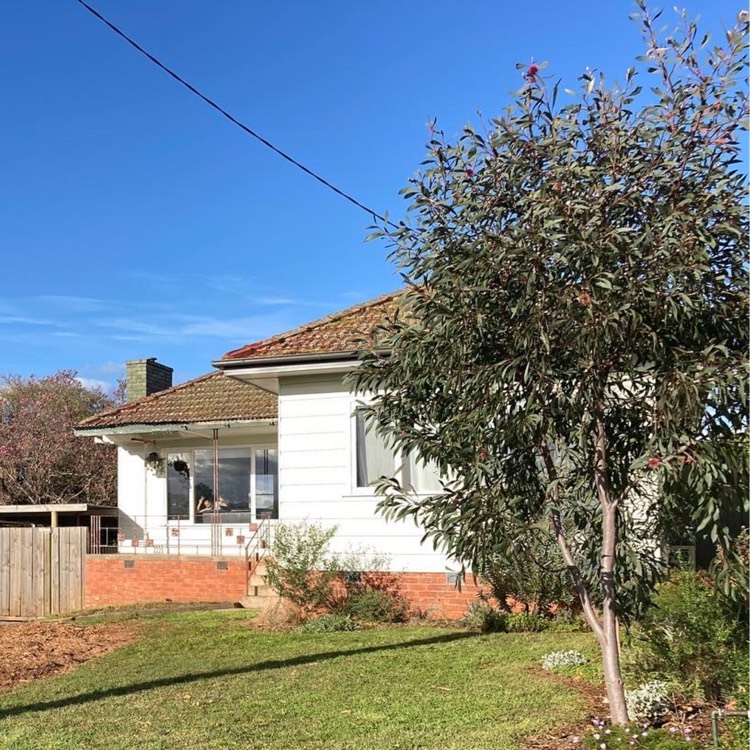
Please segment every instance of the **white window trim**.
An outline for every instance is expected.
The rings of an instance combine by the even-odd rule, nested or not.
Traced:
[[[351,492],[349,496],[353,498],[373,498],[378,496],[374,486],[360,487],[357,483],[357,436],[356,413],[359,408],[367,406],[371,403],[372,397],[365,397],[359,396],[352,399],[350,403],[349,452],[349,459],[350,463],[349,470]],[[403,489],[407,479],[410,483],[412,478],[408,476],[408,463],[406,455],[402,451],[398,451],[395,456],[396,464],[396,469],[393,476],[397,479]],[[411,486],[409,493],[412,497],[423,498],[434,496],[436,492],[416,490]]]
[[[368,401],[358,398],[351,401],[350,426],[349,433],[350,439],[349,462],[350,486],[351,490],[350,497],[355,498],[370,498],[379,497],[373,485],[365,487],[358,486],[357,479],[357,420],[356,415],[357,409],[368,405]],[[408,464],[406,457],[402,450],[395,453],[396,468],[393,477],[398,480],[403,488],[407,479],[409,479],[407,470]],[[412,488],[409,494],[415,497],[429,497],[436,493],[418,491]]]

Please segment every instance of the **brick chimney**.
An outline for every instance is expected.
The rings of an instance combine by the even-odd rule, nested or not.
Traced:
[[[126,362],[126,402],[132,402],[161,391],[172,387],[172,379],[173,369],[157,362],[156,358],[133,360]]]

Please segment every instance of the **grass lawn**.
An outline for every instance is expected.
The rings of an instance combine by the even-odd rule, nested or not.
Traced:
[[[0,695],[0,749],[80,749],[233,748],[275,750],[309,749],[406,750],[511,750],[522,747],[523,738],[579,720],[585,707],[581,695],[529,671],[546,651],[573,648],[595,654],[592,638],[585,634],[511,634],[477,635],[460,631],[414,626],[329,634],[267,633],[249,629],[247,612],[184,612],[143,618],[137,641],[61,676],[29,684]]]

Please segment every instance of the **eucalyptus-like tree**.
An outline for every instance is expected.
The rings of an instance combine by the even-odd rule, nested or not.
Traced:
[[[747,186],[739,140],[748,111],[745,90],[747,15],[715,46],[683,13],[673,34],[663,39],[645,5],[638,3],[647,51],[620,84],[609,85],[597,70],[583,73],[578,91],[561,90],[537,63],[523,66],[524,83],[505,112],[481,129],[467,127],[453,143],[433,127],[424,167],[402,192],[411,203],[408,221],[375,229],[389,240],[406,285],[399,310],[379,329],[352,380],[353,388],[376,395],[369,408],[370,420],[402,450],[436,463],[446,480],[440,494],[420,499],[393,478],[381,480],[381,510],[391,517],[413,516],[451,555],[477,571],[489,554],[512,556],[514,540],[531,528],[547,530],[559,547],[586,618],[600,644],[611,717],[616,724],[628,721],[618,654],[617,618],[627,617],[648,592],[659,570],[656,543],[668,519],[686,515],[676,504],[690,500],[689,516],[721,545],[730,542],[724,515],[737,510],[738,494],[721,492],[745,457],[747,362]]]

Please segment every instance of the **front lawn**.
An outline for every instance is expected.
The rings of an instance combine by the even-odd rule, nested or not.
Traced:
[[[557,633],[477,635],[460,631],[414,626],[331,634],[267,633],[249,629],[247,612],[186,612],[142,619],[137,641],[54,679],[31,683],[0,695],[0,748],[73,750],[85,749],[228,748],[287,750],[299,748],[378,750],[472,750],[521,748],[524,738],[581,720],[584,715],[584,699],[576,692],[538,673],[529,673],[546,651],[569,648],[595,653],[590,635]]]

